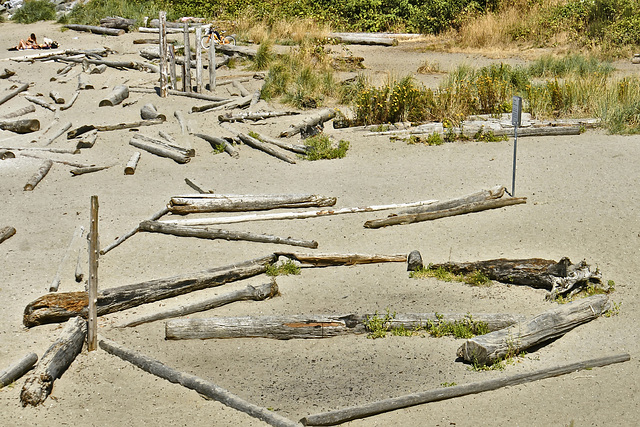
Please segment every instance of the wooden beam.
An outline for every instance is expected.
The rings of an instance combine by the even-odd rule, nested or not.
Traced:
[[[88,351],[95,351],[97,348],[97,309],[98,287],[98,270],[99,248],[98,221],[98,211],[99,207],[98,196],[91,196],[90,221],[89,248],[89,267],[88,290],[87,343]]]

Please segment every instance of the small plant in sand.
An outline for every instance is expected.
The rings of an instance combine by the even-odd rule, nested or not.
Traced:
[[[391,314],[389,309],[387,307],[385,315],[381,317],[376,310],[373,316],[365,318],[364,325],[369,334],[368,333],[367,338],[373,339],[380,338],[384,338],[389,331],[391,322],[395,317],[396,313]]]
[[[492,130],[488,130],[490,131],[485,131],[483,126],[474,134],[473,139],[477,141],[490,142],[494,142],[505,141],[509,139],[506,135],[500,136],[495,136]]]
[[[409,273],[411,278],[423,278],[432,277],[446,282],[457,281],[469,284],[475,286],[487,286],[491,284],[491,280],[486,275],[479,271],[475,271],[466,275],[458,275],[451,272],[441,266],[435,268],[431,264],[430,266]]]
[[[436,321],[427,321],[425,328],[430,335],[434,337],[452,336],[456,338],[462,338],[467,339],[477,335],[483,335],[490,332],[488,326],[485,322],[474,321],[470,313],[463,320],[451,322],[443,320],[444,316],[436,312]]]
[[[349,142],[341,139],[336,147],[327,135],[320,133],[320,134],[310,137],[305,140],[305,145],[307,149],[306,155],[300,156],[307,160],[337,159],[345,157],[349,147]]]
[[[452,387],[457,385],[457,383],[453,382],[444,382],[440,384],[440,387],[446,388],[448,387]]]
[[[291,260],[286,260],[285,262],[278,264],[269,264],[267,267],[266,273],[268,276],[291,275],[300,275],[301,271],[300,267]]]

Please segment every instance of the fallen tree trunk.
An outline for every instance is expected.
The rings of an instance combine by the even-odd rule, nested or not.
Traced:
[[[100,26],[96,26],[73,24],[66,24],[65,27],[75,31],[90,32],[95,34],[99,34],[115,36],[119,36],[125,34],[125,30],[117,28],[109,28]]]
[[[38,119],[21,119],[17,120],[0,120],[0,129],[9,131],[20,134],[24,134],[34,132],[40,130],[40,123]]]
[[[284,154],[279,152],[272,147],[263,143],[256,139],[250,136],[243,133],[238,133],[237,136],[240,140],[251,147],[262,151],[272,156],[291,164],[296,164],[295,160]]]
[[[403,254],[387,255],[383,255],[375,254],[371,255],[367,254],[309,254],[282,252],[276,252],[276,255],[285,257],[295,261],[316,266],[316,267],[364,264],[387,262],[407,262],[407,256]]]
[[[482,365],[489,365],[509,355],[515,355],[531,347],[541,345],[550,340],[561,336],[576,327],[597,318],[610,308],[608,296],[599,294],[555,307],[540,314],[527,321],[497,331],[467,339],[457,351],[457,356],[462,358],[467,362]]]
[[[330,39],[334,39],[341,43],[347,44],[370,45],[393,46],[398,45],[398,40],[391,37],[381,35],[358,33],[330,33],[326,36]]]
[[[487,210],[500,208],[513,205],[526,203],[526,198],[512,198],[503,199],[493,199],[482,202],[473,203],[439,211],[395,216],[383,219],[365,221],[364,227],[369,228],[379,228],[392,225],[401,225],[438,219],[442,218]]]
[[[523,285],[550,291],[547,298],[554,299],[559,295],[567,295],[576,290],[585,289],[589,286],[596,286],[601,285],[601,275],[599,271],[591,271],[589,266],[584,260],[577,264],[572,264],[569,258],[564,257],[559,262],[537,258],[511,260],[507,259],[498,259],[465,263],[448,262],[441,264],[430,264],[431,269],[443,269],[454,274],[465,275],[480,272],[490,279],[510,284]]]
[[[137,233],[139,230],[139,224],[137,226],[117,239],[117,240],[100,251],[100,255],[103,255],[119,245],[130,237]],[[168,208],[166,206],[160,210],[152,215],[149,220],[156,220],[160,218],[169,212]]]
[[[297,115],[301,113],[290,111],[285,111],[281,112],[277,111],[263,111],[261,112],[255,112],[233,113],[228,113],[218,116],[218,120],[221,122],[244,122],[245,120],[256,121],[262,120],[270,118],[286,116],[291,115]]]
[[[194,237],[215,240],[219,239],[228,240],[240,240],[264,243],[282,244],[305,247],[314,249],[318,247],[318,242],[306,240],[296,239],[289,237],[284,238],[271,235],[232,231],[226,230],[184,226],[179,226],[161,223],[156,221],[143,221],[140,225],[140,231],[155,232],[184,237]]]
[[[193,135],[203,139],[211,144],[213,148],[220,147],[232,157],[235,158],[239,158],[239,153],[237,149],[233,145],[222,138],[211,136],[204,134],[198,133]]]
[[[336,202],[336,198],[307,194],[255,195],[242,195],[212,194],[210,195],[198,194],[193,196],[189,195],[172,197],[168,206],[171,213],[178,214],[233,211],[264,210],[282,208],[315,207],[333,206]]]
[[[261,258],[199,272],[185,274],[102,290],[98,293],[97,304],[97,312],[98,316],[124,310],[145,304],[207,288],[218,286],[234,281],[254,276],[265,272],[268,264],[275,261],[276,256],[272,254]],[[26,328],[48,323],[62,322],[76,316],[87,317],[88,297],[86,292],[68,292],[60,293],[46,294],[27,305],[24,311],[23,322]]]
[[[114,106],[119,104],[125,99],[129,97],[129,88],[125,85],[119,85],[114,87],[112,91],[106,98],[102,99],[99,103],[99,107],[108,106]]]
[[[192,148],[186,148],[170,142],[166,140],[162,140],[155,138],[150,137],[142,134],[135,134],[134,138],[151,143],[155,145],[176,151],[188,157],[195,157],[195,150]]]
[[[406,215],[437,211],[455,208],[463,205],[497,199],[499,199],[505,194],[505,188],[502,186],[496,186],[488,190],[482,190],[457,198],[441,201],[424,206],[421,206],[405,210],[389,216],[389,217],[393,217],[401,215]]]
[[[0,372],[0,389],[12,383],[20,378],[34,366],[38,360],[38,356],[34,353],[29,353],[17,362],[6,369]]]
[[[200,394],[220,402],[227,406],[245,413],[276,427],[294,427],[300,425],[283,417],[271,410],[251,404],[211,382],[189,374],[177,371],[151,358],[140,353],[129,350],[112,341],[102,338],[99,342],[100,347],[107,352],[120,358],[138,367],[143,370],[173,383],[177,383],[196,391]]]
[[[4,104],[6,102],[14,97],[20,93],[28,89],[30,85],[29,83],[25,83],[10,91],[1,97],[0,98],[0,105]]]
[[[252,338],[291,339],[320,339],[343,335],[364,334],[370,332],[366,325],[369,319],[374,318],[377,314],[316,315],[256,316],[198,318],[176,319],[167,321],[165,329],[165,338],[170,340],[193,339]],[[410,313],[408,314],[396,314],[387,324],[388,329],[403,328],[410,330],[421,328],[428,330],[432,324],[440,322],[466,322],[471,318],[476,322],[485,322],[492,331],[507,327],[524,320],[521,316],[494,314],[470,314],[450,313],[444,315],[436,313]]]
[[[163,123],[165,121],[160,117],[156,119],[137,121],[139,122],[123,123],[112,125],[84,125],[72,130],[67,133],[67,139],[72,139],[92,130],[105,131],[110,131],[128,129],[159,124]]]
[[[0,243],[1,243],[13,236],[16,232],[15,228],[10,226],[7,226],[0,228]]]
[[[383,400],[363,405],[311,415],[304,417],[299,421],[306,426],[328,426],[340,424],[345,422],[416,405],[494,390],[504,387],[517,385],[576,372],[580,370],[605,366],[615,363],[621,363],[630,360],[630,354],[619,354],[617,355],[587,360],[519,374],[472,383],[436,389]]]
[[[23,406],[29,405],[36,406],[42,403],[49,395],[52,389],[54,381],[61,377],[82,349],[85,339],[87,331],[86,321],[80,317],[76,317],[69,320],[62,331],[59,337],[45,353],[36,367],[34,373],[27,378],[22,388],[20,398]]]
[[[250,300],[257,301],[261,301],[275,296],[279,294],[278,287],[275,281],[256,287],[250,285],[245,288],[234,291],[192,304],[185,305],[171,309],[136,318],[118,326],[119,327],[132,327],[159,320],[178,317],[219,307],[233,302]]]
[[[54,163],[50,160],[45,160],[42,164],[38,170],[28,181],[25,185],[24,191],[32,191],[37,185],[47,174],[51,168]]]
[[[267,143],[275,145],[279,147],[293,152],[299,154],[303,154],[301,155],[307,154],[307,147],[304,145],[297,145],[289,144],[256,132],[252,132],[257,135],[257,139]]]
[[[177,162],[177,163],[184,164],[189,162],[191,158],[183,153],[177,150],[156,144],[150,143],[145,142],[138,138],[132,137],[129,142],[129,144],[137,148],[139,148],[156,155],[162,157],[169,158]]]
[[[301,131],[305,130],[311,127],[320,126],[325,122],[332,119],[336,116],[336,111],[333,109],[327,109],[329,108],[318,111],[317,113],[306,118],[300,123],[296,125],[292,125],[287,131],[283,131],[280,135],[280,137],[290,137],[297,134],[301,133]]]

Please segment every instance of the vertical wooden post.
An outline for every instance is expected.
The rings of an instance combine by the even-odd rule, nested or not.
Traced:
[[[190,39],[188,23],[184,23],[184,64],[184,92],[192,92],[191,75],[191,60],[190,43]]]
[[[214,93],[216,86],[216,61],[215,44],[212,36],[212,38],[210,45],[209,54],[208,61],[209,59],[209,90]]]
[[[160,10],[159,15],[159,36],[160,58],[160,94],[162,98],[167,97],[168,91],[168,74],[167,51],[166,24],[166,12]]]
[[[195,30],[195,38],[196,60],[196,92],[201,93],[203,84],[202,71],[202,54],[201,49],[202,27],[198,25]]]
[[[175,53],[174,44],[168,44],[169,66],[170,79],[171,83],[171,88],[178,91],[177,83]]]
[[[97,301],[98,281],[98,262],[99,250],[98,227],[98,197],[94,195],[91,199],[90,233],[89,238],[89,268],[88,291],[88,319],[87,342],[88,350],[93,351],[97,349],[97,309],[96,305]]]

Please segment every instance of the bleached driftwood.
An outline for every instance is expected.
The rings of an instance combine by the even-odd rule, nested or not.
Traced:
[[[141,118],[145,120],[151,119],[155,119],[159,117],[163,117],[166,121],[166,116],[159,113],[154,105],[150,103],[149,103],[143,106],[140,111],[141,115]]]
[[[28,95],[25,95],[24,98],[29,101],[50,110],[51,111],[55,112],[57,108],[53,105],[36,97]]]
[[[265,144],[253,137],[243,133],[237,133],[237,136],[242,142],[251,147],[262,151],[272,156],[291,164],[296,164],[295,160],[285,154],[275,150],[272,146]]]
[[[0,119],[4,120],[13,118],[28,114],[34,112],[36,110],[35,106],[31,104],[27,106],[6,114],[0,116]]]
[[[303,263],[313,265],[317,267],[330,266],[365,264],[388,262],[407,262],[407,255],[401,254],[388,255],[376,254],[359,254],[355,253],[347,254],[310,254],[283,252],[276,252],[276,255],[285,257]]]
[[[3,147],[4,150],[21,151],[19,152],[26,151],[26,152],[33,151],[41,151],[54,153],[65,154],[79,154],[81,150],[75,149],[63,149],[44,147]]]
[[[280,137],[290,137],[294,135],[298,134],[307,129],[311,127],[322,126],[324,122],[332,119],[336,116],[336,112],[334,109],[326,108],[306,118],[300,123],[296,125],[292,125],[288,130],[284,131],[280,134]]]
[[[77,240],[81,237],[84,232],[84,226],[78,226],[75,230],[71,240],[58,267],[56,274],[53,279],[48,288],[48,292],[57,292],[61,281],[61,277],[63,269],[67,263],[68,258],[76,244]]]
[[[258,139],[261,141],[278,146],[279,147],[293,152],[299,154],[303,154],[303,155],[307,153],[307,149],[305,145],[299,145],[289,144],[267,136],[254,131],[252,133],[256,134]]]
[[[139,224],[134,228],[117,239],[112,243],[100,251],[100,255],[104,255],[111,250],[116,247],[139,231]],[[165,207],[160,210],[152,215],[149,219],[152,220],[156,220],[160,218],[169,212],[168,208]]]
[[[124,174],[127,175],[132,175],[134,174],[137,167],[137,165],[141,156],[141,152],[134,152],[134,153],[129,160],[126,165],[124,170]]]
[[[190,157],[183,153],[183,152],[160,145],[147,142],[140,139],[141,138],[132,137],[129,142],[129,144],[135,147],[139,148],[156,155],[163,157],[170,158],[178,163],[183,164],[190,162]]]
[[[142,324],[159,320],[178,317],[219,307],[233,302],[250,300],[259,301],[276,296],[279,293],[277,283],[274,281],[270,282],[257,287],[250,285],[245,288],[237,290],[210,298],[196,303],[184,305],[174,308],[139,317],[117,326],[120,327],[133,327]]]
[[[24,188],[24,191],[32,191],[43,178],[44,178],[51,168],[54,163],[50,160],[45,160],[40,167],[36,173],[29,179]]]
[[[33,374],[29,375],[26,379],[21,391],[20,398],[23,406],[29,405],[36,406],[44,402],[51,392],[55,380],[61,377],[82,349],[85,339],[87,330],[86,321],[80,317],[76,317],[69,320],[62,331],[59,337],[45,353],[37,365]]]
[[[86,32],[90,32],[95,34],[99,34],[115,36],[119,36],[125,33],[125,29],[114,28],[110,28],[99,26],[84,25],[74,24],[66,24],[65,27],[76,31]]]
[[[30,85],[29,83],[25,83],[10,91],[0,97],[0,105],[4,104],[6,102],[14,97],[20,93],[28,89]]]
[[[71,128],[72,124],[71,122],[67,122],[51,136],[50,137],[43,141],[43,146],[47,146],[54,142],[55,140],[66,132]]]
[[[125,99],[129,97],[129,88],[125,85],[119,85],[114,87],[112,91],[106,98],[102,99],[99,103],[99,107],[108,106],[114,106],[119,104]]]
[[[498,185],[488,190],[482,190],[456,198],[440,201],[424,206],[415,207],[397,212],[396,214],[388,215],[391,217],[437,211],[454,208],[462,205],[496,199],[503,197],[506,189],[502,186]]]
[[[193,180],[189,179],[190,178],[185,178],[185,183],[190,187],[196,191],[201,194],[213,194],[214,192],[210,190],[206,190],[200,185]]]
[[[46,160],[50,160],[54,163],[64,164],[65,165],[79,168],[92,166],[84,163],[73,162],[64,160],[56,159],[54,159],[26,152],[21,152],[20,155],[24,157],[37,158],[35,159]]]
[[[269,235],[209,228],[205,227],[198,227],[180,226],[169,224],[161,223],[157,221],[143,221],[140,225],[140,231],[154,232],[184,237],[192,237],[215,240],[219,239],[226,240],[240,240],[264,243],[281,244],[311,248],[318,248],[318,241],[301,240],[289,237],[281,237]]]
[[[149,303],[207,288],[215,287],[231,282],[248,278],[265,272],[268,264],[275,262],[275,255],[271,254],[264,257],[243,262],[192,273],[187,273],[167,278],[163,278],[99,291],[97,301],[97,315],[99,316],[136,307],[140,305]],[[68,292],[43,295],[30,303],[24,308],[23,323],[27,328],[43,324],[61,322],[73,317],[87,315],[88,297],[86,292]]]
[[[10,226],[7,226],[0,228],[0,243],[1,243],[13,236],[16,232],[15,228]]]
[[[30,370],[36,363],[38,359],[37,355],[34,353],[29,353],[17,362],[10,366],[6,369],[0,372],[0,389],[12,383],[20,378]]]
[[[56,91],[54,90],[50,90],[49,94],[50,98],[52,98],[56,104],[63,104],[65,103],[65,99]]]
[[[94,130],[91,131],[82,135],[78,140],[76,144],[76,148],[78,149],[82,149],[91,148],[94,146],[95,142],[97,139],[98,131],[94,129]]]
[[[123,30],[128,31],[132,27],[136,26],[136,19],[129,19],[117,16],[112,17],[108,17],[100,19],[100,26],[107,28],[114,28]]]
[[[126,123],[122,123],[114,125],[84,125],[72,130],[67,133],[67,139],[72,139],[92,130],[105,131],[109,131],[127,129],[154,125],[163,123],[165,121],[160,117],[156,119],[145,120],[134,122]]]
[[[76,90],[78,91],[85,90],[91,90],[95,89],[95,87],[91,82],[88,74],[84,72],[83,72],[78,75],[78,81]]]
[[[6,130],[21,134],[29,133],[37,131],[40,129],[40,123],[38,119],[20,119],[16,120],[0,120],[0,130]]]
[[[233,98],[228,98],[230,99],[226,99],[218,101],[214,101],[210,103],[200,106],[193,106],[191,110],[192,114],[194,112],[204,112],[209,110],[218,109],[218,108],[223,106],[228,105],[232,102],[233,102]]]
[[[113,164],[109,165],[95,166],[81,167],[83,168],[77,168],[70,170],[70,173],[74,176],[82,175],[84,174],[96,172],[107,169],[115,165]]]
[[[215,102],[215,101],[219,101],[228,100],[230,99],[222,97],[191,92],[183,92],[178,90],[170,89],[166,92],[170,95],[181,96],[197,99]],[[131,87],[129,92],[136,93],[157,93],[156,89],[139,87]]]
[[[71,107],[79,96],[79,91],[76,90],[69,101],[65,104],[59,107],[60,110],[62,111],[67,109]]]
[[[167,321],[165,329],[165,338],[171,340],[195,339],[245,338],[298,339],[318,339],[344,335],[368,333],[367,322],[377,314],[359,314],[331,315],[314,314],[306,315],[221,317],[176,319]],[[397,314],[387,324],[389,330],[400,328],[411,330],[418,328],[428,328],[441,322],[459,323],[468,322],[470,318],[477,322],[484,322],[492,332],[507,327],[524,320],[523,316],[516,316],[508,314],[475,314],[449,313],[445,314],[435,313],[415,313]]]
[[[211,136],[204,134],[198,133],[193,135],[205,140],[211,144],[213,148],[220,147],[232,157],[237,158],[239,157],[239,153],[237,149],[229,142],[222,138]]]
[[[336,40],[341,43],[348,44],[370,45],[391,46],[395,46],[398,44],[398,40],[389,36],[365,33],[340,33],[332,32],[327,35],[328,38]]]
[[[135,134],[134,138],[156,145],[172,150],[174,150],[188,157],[195,157],[195,150],[192,148],[186,148],[179,145],[173,142],[166,141],[166,139],[162,140],[141,134]]]
[[[599,317],[611,307],[607,295],[599,294],[558,306],[544,312],[526,321],[497,331],[467,339],[457,351],[457,356],[470,363],[481,365],[489,365],[509,354],[517,354],[529,348],[543,344],[550,340],[561,336],[578,326]]]
[[[232,81],[232,85],[237,89],[240,94],[240,96],[245,97],[251,95],[251,94],[244,86],[239,80],[235,79],[233,80]]]
[[[233,211],[264,210],[282,208],[318,207],[333,206],[336,202],[336,198],[307,194],[286,194],[264,195],[249,195],[215,194],[208,195],[202,194],[186,195],[172,197],[168,206],[170,212],[177,214],[216,212]]]

